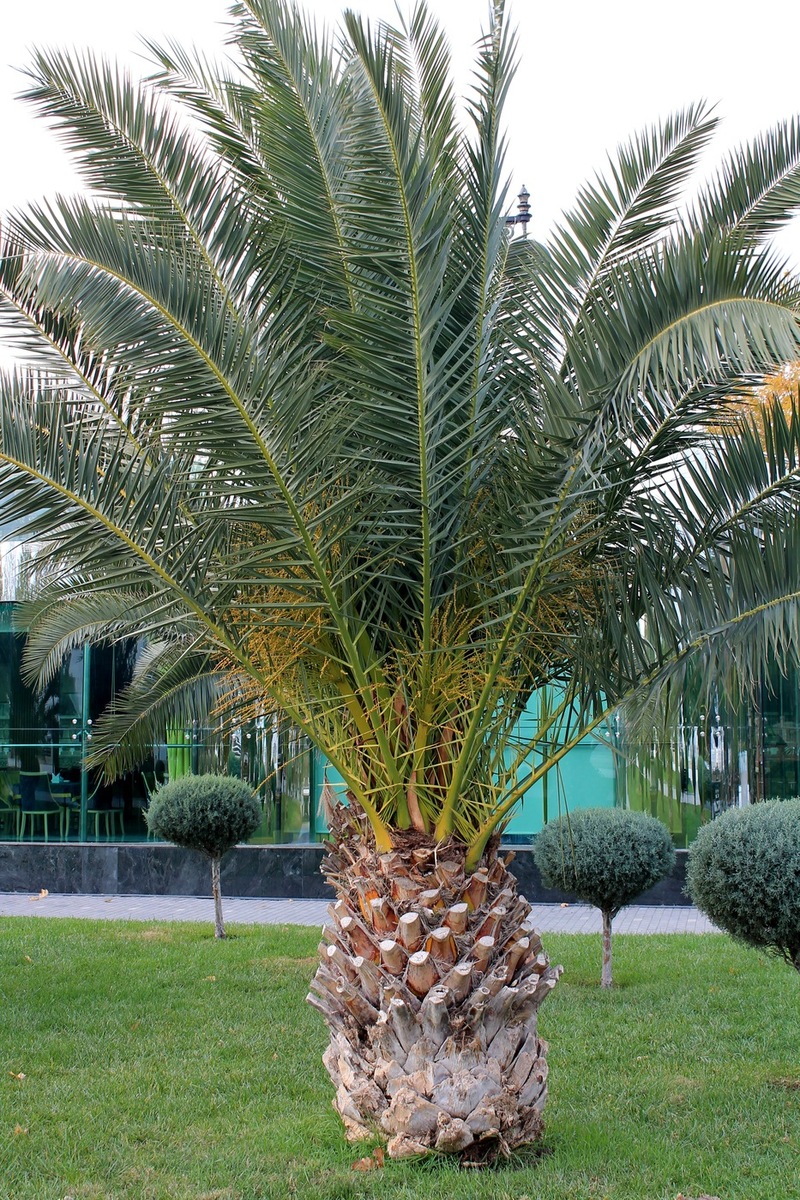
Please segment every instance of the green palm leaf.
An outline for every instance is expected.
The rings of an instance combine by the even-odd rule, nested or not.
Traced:
[[[55,198],[14,217],[0,249],[0,324],[31,367],[0,380],[0,522],[36,544],[39,595],[23,618],[30,627],[28,670],[49,678],[61,656],[84,640],[148,639],[138,676],[94,742],[110,773],[131,764],[170,713],[285,710],[327,755],[370,820],[382,851],[406,828],[464,842],[472,865],[525,790],[622,701],[645,702],[680,687],[692,660],[744,685],[766,652],[783,664],[796,652],[797,423],[773,411],[759,428],[735,419],[730,399],[799,350],[798,282],[769,249],[768,237],[796,207],[797,128],[785,125],[729,161],[685,213],[680,196],[716,122],[703,105],[690,108],[620,148],[605,178],[588,184],[546,245],[508,238],[502,109],[513,71],[514,40],[501,3],[492,4],[465,118],[457,110],[442,31],[423,2],[397,23],[372,25],[348,13],[337,39],[279,0],[244,0],[233,9],[235,60],[222,68],[176,47],[153,48],[156,75],[141,84],[90,55],[37,54],[28,97],[56,126],[94,192],[90,199]]]

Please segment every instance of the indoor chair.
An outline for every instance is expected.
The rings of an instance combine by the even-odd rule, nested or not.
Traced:
[[[5,770],[0,777],[0,830],[9,836],[18,837],[20,821],[19,781],[19,770]]]
[[[51,795],[49,773],[38,771],[34,772],[20,771],[19,785],[20,813],[17,837],[19,841],[24,839],[26,828],[30,822],[30,839],[35,837],[37,819],[41,819],[43,840],[49,842],[50,818],[58,819],[60,833],[62,817],[62,808]]]
[[[117,835],[117,823],[120,838],[124,838],[124,821],[122,808],[113,808],[113,797],[100,794],[109,792],[107,785],[100,783],[89,798],[87,810],[87,837],[88,833],[89,818],[94,818],[94,840],[99,841],[101,836],[100,827],[102,821],[104,829],[104,835],[108,840]]]

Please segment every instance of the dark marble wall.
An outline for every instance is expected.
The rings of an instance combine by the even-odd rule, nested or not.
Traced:
[[[98,894],[210,895],[209,863],[200,854],[165,844],[85,844],[0,842],[0,891],[37,893],[42,887],[53,893]],[[320,873],[323,846],[294,845],[281,847],[239,846],[222,862],[221,880],[223,895],[305,899],[330,898],[333,894]],[[517,854],[511,865],[522,892],[531,902],[574,902],[573,896],[543,888],[529,848],[515,848]],[[655,905],[685,905],[690,902],[684,893],[686,851],[678,851],[675,872],[639,898],[640,903]]]
[[[209,861],[198,853],[163,844],[45,844],[40,843],[0,843],[0,892],[38,892],[42,887],[54,893],[152,894],[157,895],[211,895]],[[332,895],[319,871],[324,848],[313,846],[262,847],[246,846],[238,847],[223,860],[221,874],[222,894],[237,896],[305,898],[326,898]]]

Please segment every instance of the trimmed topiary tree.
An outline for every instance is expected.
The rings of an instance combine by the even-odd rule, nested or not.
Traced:
[[[669,833],[661,821],[642,813],[615,809],[595,808],[566,815],[550,823],[537,835],[534,845],[534,859],[545,886],[562,888],[574,893],[579,899],[600,908],[603,920],[603,948],[601,986],[610,987],[612,983],[612,957],[611,934],[613,919],[622,908],[670,872],[675,862],[675,853]]]
[[[737,939],[753,947],[764,948],[782,957],[800,972],[800,797],[790,800],[759,803],[742,809],[732,809],[701,829],[689,852],[687,872],[687,889],[694,903],[718,926]]]
[[[198,851],[210,859],[212,887],[215,909],[215,937],[225,938],[220,887],[220,864],[222,859],[237,843],[250,837],[260,825],[261,807],[252,788],[242,780],[227,776],[207,774],[184,776],[161,787],[153,797],[146,815],[148,827],[155,835],[178,845]]]

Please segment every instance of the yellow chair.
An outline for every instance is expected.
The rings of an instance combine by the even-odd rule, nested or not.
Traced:
[[[37,818],[41,820],[44,842],[49,842],[50,818],[57,819],[61,830],[62,808],[53,798],[50,788],[50,778],[47,772],[34,772],[20,771],[19,784],[20,814],[17,834],[18,840],[23,840],[28,822],[30,823],[30,836],[32,841],[35,835]]]
[[[80,802],[72,790],[54,790],[51,781],[51,797],[59,807],[60,817],[60,837],[62,841],[68,840],[72,818],[76,818],[78,825],[80,821]]]
[[[5,770],[0,777],[0,829],[11,836],[18,837],[21,813],[19,795],[19,770]]]
[[[117,825],[118,823],[120,839],[124,837],[124,821],[122,808],[113,808],[111,804],[103,805],[93,803],[104,786],[101,782],[96,788],[88,800],[87,815],[87,825],[90,817],[94,817],[94,837],[96,841],[100,840],[100,826],[102,820],[104,827],[104,836],[109,840],[117,834]]]

